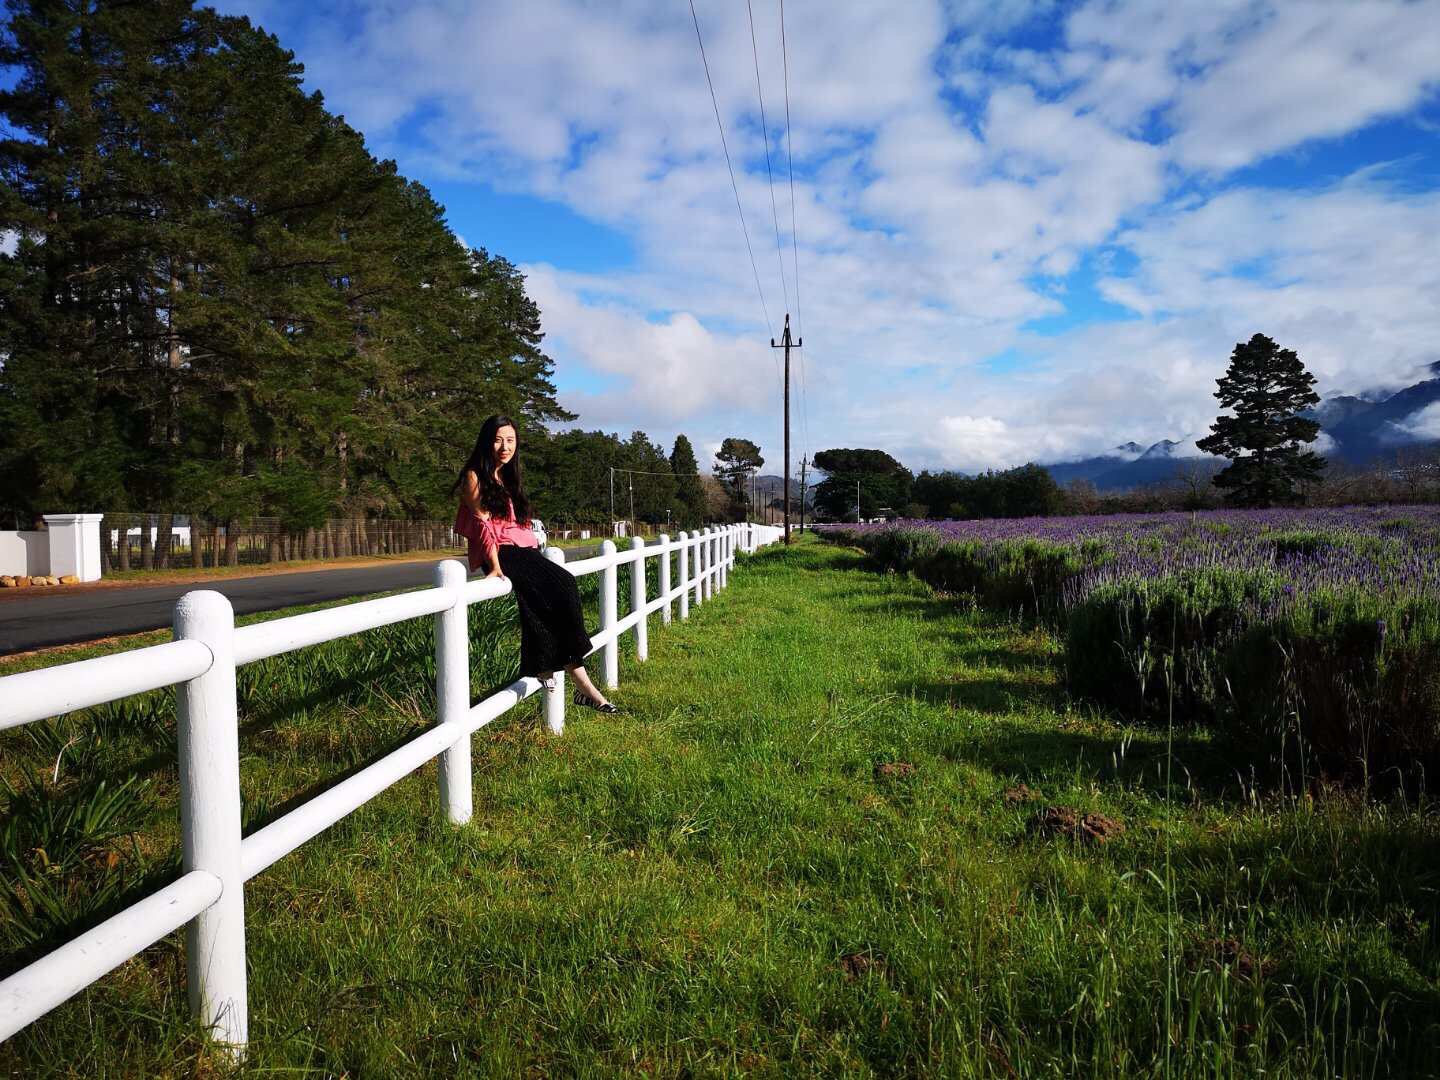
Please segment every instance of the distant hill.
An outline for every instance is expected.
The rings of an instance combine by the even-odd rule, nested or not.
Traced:
[[[766,506],[771,499],[784,499],[784,477],[780,475],[761,474],[756,479],[760,506]],[[807,478],[806,507],[813,507],[815,486],[823,476],[810,469]],[[798,472],[791,475],[791,505],[798,512],[801,496],[800,476]]]
[[[1343,397],[1326,400],[1314,413],[1325,432],[1336,444],[1329,454],[1353,464],[1363,464],[1394,453],[1407,445],[1422,445],[1434,443],[1440,435],[1440,407],[1433,415],[1420,416],[1427,410],[1440,404],[1440,377],[1419,383],[1378,401],[1357,397]]]
[[[1324,400],[1311,413],[1329,439],[1325,452],[1328,458],[1354,465],[1364,465],[1396,454],[1406,448],[1440,445],[1440,377],[1428,379],[1393,394],[1339,395]],[[1130,441],[1098,456],[1080,460],[1046,464],[1046,468],[1061,485],[1078,480],[1091,481],[1099,491],[1114,491],[1146,486],[1174,479],[1181,468],[1203,468],[1213,473],[1224,467],[1224,460],[1195,452],[1193,443],[1163,439],[1147,447]],[[1440,363],[1431,367],[1431,374],[1440,375]]]
[[[1078,461],[1053,464],[1045,466],[1059,484],[1067,484],[1076,480],[1090,481],[1100,491],[1115,491],[1150,485],[1173,479],[1181,468],[1201,468],[1212,474],[1224,466],[1224,461],[1206,455],[1186,454],[1182,443],[1166,439],[1144,448],[1132,442],[1117,447],[1106,454]]]

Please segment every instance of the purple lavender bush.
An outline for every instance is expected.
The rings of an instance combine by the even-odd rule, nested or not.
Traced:
[[[1213,724],[1274,749],[1283,744],[1305,754],[1307,772],[1371,782],[1385,776],[1409,781],[1440,766],[1440,507],[1300,509],[943,522],[910,521],[833,530],[830,539],[884,554],[885,568],[912,572],[941,591],[962,595],[988,607],[1041,619],[1063,635],[1070,691],[1137,719]]]

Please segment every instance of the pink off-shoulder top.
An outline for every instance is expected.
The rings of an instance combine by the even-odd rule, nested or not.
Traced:
[[[492,545],[497,547],[505,545],[528,548],[539,548],[539,542],[531,528],[516,521],[512,502],[507,517],[483,519],[462,500],[457,512],[455,531],[467,539],[467,558],[469,569],[473,572],[483,565],[486,550]]]

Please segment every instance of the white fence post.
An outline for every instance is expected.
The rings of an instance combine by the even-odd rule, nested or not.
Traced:
[[[717,568],[717,546],[718,527],[713,526],[708,528],[705,543],[705,563],[707,575],[704,585],[704,596],[707,601],[714,597]]]
[[[221,897],[186,926],[186,938],[189,999],[192,1012],[223,1043],[242,1053],[248,1040],[247,981],[245,947],[244,880],[241,865],[241,823],[233,607],[219,592],[200,590],[185,594],[175,605],[173,626],[176,639],[196,640],[210,649],[214,661],[208,671],[184,683],[177,693],[179,778],[183,873],[200,870],[214,874],[221,882]]]
[[[723,554],[721,581],[722,588],[728,587],[728,577],[731,560],[733,538],[735,525],[727,525],[722,536]]]
[[[712,594],[724,588],[725,580],[724,542],[727,526],[718,526],[715,535],[715,572],[713,580],[714,584]]]
[[[614,560],[617,550],[613,540],[605,539],[601,545],[601,554],[607,561],[601,573],[600,618],[600,629],[602,633],[613,629],[617,621],[617,569]],[[604,685],[608,690],[618,686],[618,635],[612,635],[603,648]]]
[[[662,534],[658,537],[660,550],[658,569],[658,586],[660,595],[665,597],[665,603],[661,609],[663,625],[669,625],[672,621],[673,602],[670,598],[671,586],[670,542],[669,534]]]
[[[642,553],[631,565],[631,611],[640,613],[634,629],[637,661],[644,661],[648,659],[648,619],[644,610],[647,600],[647,574],[643,552],[646,542],[640,537],[634,537],[631,543],[632,550]]]
[[[559,668],[553,674],[553,688],[545,690],[545,720],[547,729],[551,734],[558,735],[563,734],[565,719],[565,669]],[[556,546],[549,546],[546,550],[546,556],[552,562],[563,565],[565,559],[564,550]]]
[[[688,619],[690,604],[689,572],[690,560],[690,543],[688,531],[682,530],[679,534],[678,561],[679,586],[680,591],[679,602],[679,615],[682,620]]]
[[[705,550],[708,536],[708,526],[699,530],[695,546],[694,589],[694,601],[696,606],[702,604],[706,598],[704,591]]]
[[[437,723],[462,723],[468,713],[470,692],[467,607],[460,595],[467,579],[467,568],[457,560],[444,560],[435,566],[433,578],[436,586],[451,593],[453,605],[435,614],[436,682]],[[465,734],[439,755],[438,767],[439,793],[446,818],[451,824],[460,825],[471,821],[473,810],[471,739]]]

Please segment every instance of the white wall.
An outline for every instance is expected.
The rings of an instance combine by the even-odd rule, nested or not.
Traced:
[[[0,574],[15,576],[31,576],[48,574],[50,570],[49,539],[45,531],[0,531]]]

